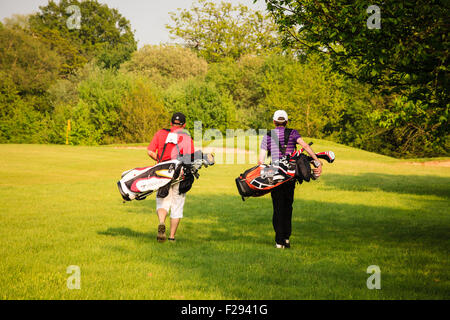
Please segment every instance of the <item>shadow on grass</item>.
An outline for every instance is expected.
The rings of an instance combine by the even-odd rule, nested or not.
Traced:
[[[123,227],[119,227],[121,228],[109,228],[105,231],[100,231],[96,233],[100,235],[113,236],[122,236],[140,239],[145,240],[151,239],[155,239],[155,237],[147,233],[139,232],[132,230],[129,228]]]
[[[292,246],[291,250],[278,250],[273,248],[274,238],[271,222],[272,210],[270,196],[254,199],[242,202],[239,196],[219,195],[192,195],[186,198],[185,217],[181,223],[175,246],[162,247],[156,241],[153,233],[141,233],[126,227],[107,229],[98,233],[109,236],[122,236],[137,240],[150,247],[149,251],[167,252],[158,256],[158,264],[166,265],[178,271],[174,279],[176,284],[174,290],[199,293],[202,298],[221,297],[232,299],[355,299],[449,298],[448,288],[444,285],[449,282],[448,263],[448,251],[450,235],[450,222],[448,216],[432,212],[435,201],[421,202],[424,206],[405,209],[334,203],[297,199],[294,204]],[[405,177],[367,174],[362,177],[335,176],[325,182],[343,189],[370,179],[369,188],[379,188],[386,191],[397,184],[406,188],[408,193],[446,195],[444,187],[426,189],[417,182],[412,185],[401,180]],[[364,284],[367,278],[366,269],[370,264],[378,264],[382,270],[384,281],[390,285],[382,291],[368,290]],[[155,261],[154,255],[142,256],[143,261]],[[144,209],[145,205],[139,204],[138,212]]]
[[[403,175],[396,175],[372,173],[365,173],[356,176],[333,174],[328,174],[324,175],[323,180],[326,186],[348,191],[374,191],[378,189],[387,192],[392,192],[401,194],[428,195],[434,195],[446,198],[450,198],[450,178],[435,176]]]

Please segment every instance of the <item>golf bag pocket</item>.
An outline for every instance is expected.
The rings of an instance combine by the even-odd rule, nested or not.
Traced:
[[[169,190],[171,186],[172,185],[168,184],[164,186],[159,188],[157,192],[157,197],[160,198],[164,198],[168,196],[169,192]]]
[[[254,178],[258,177],[260,174],[261,169],[260,166],[256,166],[247,170],[243,173],[237,178],[235,180],[238,191],[241,196],[244,197],[254,196],[255,194],[254,189],[250,187],[249,182],[250,181]]]
[[[248,185],[245,180],[240,177],[239,177],[235,179],[236,184],[239,194],[243,197],[248,197],[253,195],[253,191]]]
[[[191,174],[189,174],[185,176],[183,180],[180,181],[179,186],[179,194],[183,194],[188,192],[191,189],[194,182],[194,176]]]
[[[295,176],[298,182],[301,183],[304,181],[309,182],[311,178],[311,167],[310,162],[307,156],[301,153],[296,161],[295,174]]]

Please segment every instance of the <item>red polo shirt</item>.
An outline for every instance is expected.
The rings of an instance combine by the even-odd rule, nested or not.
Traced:
[[[181,128],[173,126],[170,131],[178,134],[178,146],[181,154],[189,154],[194,153],[194,145],[193,141],[190,136],[181,129]],[[162,129],[157,132],[154,136],[147,149],[153,152],[157,152],[158,159],[160,158],[168,135],[169,131]],[[176,146],[172,143],[168,143],[165,150],[164,149],[164,154],[160,162],[169,160],[176,159],[178,154]]]

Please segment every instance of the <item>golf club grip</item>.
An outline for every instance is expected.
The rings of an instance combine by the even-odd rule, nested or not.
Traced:
[[[328,163],[332,163],[333,161],[329,158],[330,157],[324,154],[316,154],[317,158],[326,160]],[[312,161],[314,159],[310,156],[307,156],[308,161]]]

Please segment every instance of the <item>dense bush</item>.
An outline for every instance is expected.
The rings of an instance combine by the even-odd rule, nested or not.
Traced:
[[[52,110],[48,100],[47,90],[56,80],[62,59],[59,55],[51,51],[47,45],[34,38],[19,28],[0,28],[0,142],[9,142],[20,143],[24,142],[33,143],[43,143],[48,142],[48,135],[47,124],[50,120]]]
[[[122,71],[144,76],[159,86],[166,88],[172,83],[181,80],[204,75],[208,67],[206,60],[200,58],[191,50],[178,46],[173,46],[163,45],[157,46],[146,45],[133,54],[130,61],[126,62],[122,67]]]
[[[48,116],[34,109],[33,106],[35,103],[31,97],[22,98],[18,93],[13,91],[5,92],[5,88],[2,87],[0,95],[0,143],[44,143],[48,142],[48,135],[49,133],[47,127],[49,120]]]
[[[326,61],[321,61],[315,57],[302,64],[285,57],[273,57],[264,64],[263,69],[265,76],[262,85],[265,97],[263,103],[267,110],[272,110],[283,109],[288,112],[290,120],[290,125],[299,129],[305,136],[312,137],[324,138],[326,134],[325,127],[334,127],[346,107],[344,95],[341,89],[344,85],[344,80],[339,76],[330,72]]]
[[[163,102],[159,92],[145,78],[136,78],[132,84],[132,87],[129,93],[125,98],[121,107],[119,115],[121,120],[122,127],[123,132],[118,141],[123,142],[149,142],[156,131],[169,125],[170,119],[169,113],[165,110]]]
[[[183,112],[187,118],[187,124],[186,128],[192,133],[194,128],[194,121],[201,121],[204,129],[213,128],[218,129],[224,134],[227,128],[235,128],[236,124],[236,119],[235,106],[231,97],[227,94],[220,92],[213,83],[210,83],[199,80],[186,80],[175,84],[166,91],[164,97],[164,101],[166,108],[170,113],[175,112]]]
[[[79,99],[78,103],[72,112],[72,130],[70,134],[71,142],[75,144],[96,144],[134,142],[142,142],[150,140],[155,132],[168,122],[168,116],[163,107],[158,91],[147,81],[141,78],[126,74],[117,73],[111,70],[97,69],[88,78],[80,83],[78,88],[79,94]]]
[[[264,78],[262,71],[262,65],[267,58],[253,55],[246,55],[235,61],[228,59],[220,63],[215,63],[210,65],[206,78],[207,82],[214,83],[222,93],[231,95],[236,106],[236,111],[239,127],[244,129],[251,128],[257,129],[262,128],[267,128],[268,124],[266,111],[260,104],[264,97],[263,90],[261,84]]]
[[[58,71],[62,62],[61,57],[50,49],[46,44],[34,38],[21,29],[15,29],[4,28],[0,30],[0,72],[2,72],[2,78],[9,78],[20,95],[24,95],[29,94],[34,95],[44,94],[50,85],[57,79]]]

